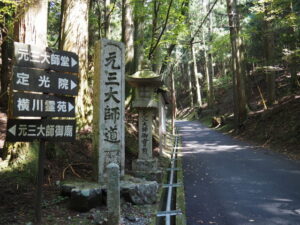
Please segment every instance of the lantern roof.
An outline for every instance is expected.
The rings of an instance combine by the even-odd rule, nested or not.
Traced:
[[[141,70],[131,75],[127,76],[126,80],[127,80],[130,85],[134,87],[142,87],[146,86],[151,87],[158,87],[162,85],[163,83],[160,76],[152,71],[148,69],[144,69],[146,70]]]

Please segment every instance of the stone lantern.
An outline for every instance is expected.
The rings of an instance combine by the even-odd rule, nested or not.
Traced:
[[[154,174],[155,177],[157,172],[157,160],[153,158],[152,145],[152,124],[154,116],[157,112],[158,106],[158,97],[156,91],[158,87],[162,85],[161,77],[148,69],[144,69],[133,74],[126,79],[131,86],[135,88],[135,98],[133,102],[133,107],[138,108],[139,118],[139,152],[137,160],[133,161],[132,168],[135,174],[138,176],[140,175],[148,177],[147,174]]]

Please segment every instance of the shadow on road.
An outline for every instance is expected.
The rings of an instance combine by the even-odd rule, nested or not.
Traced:
[[[286,157],[276,153],[244,143],[205,127],[196,122],[181,121],[176,123],[179,129],[179,133],[182,138],[182,143],[183,161],[188,223],[189,225],[204,224],[235,225],[253,224],[266,225],[295,225],[300,224],[300,163],[286,158]]]

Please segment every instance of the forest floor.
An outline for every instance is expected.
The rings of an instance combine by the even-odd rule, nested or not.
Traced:
[[[238,131],[234,130],[232,90],[230,86],[224,87],[220,87],[215,90],[216,105],[213,110],[204,107],[198,115],[190,109],[181,110],[179,114],[182,116],[185,115],[190,118],[196,118],[208,126],[252,144],[285,154],[294,159],[300,159],[300,84],[294,93],[290,95],[289,86],[290,76],[282,71],[276,75],[276,95],[277,99],[273,106],[265,108],[264,104],[266,101],[266,89],[265,76],[260,73],[253,73],[250,80],[247,85],[249,87],[248,92],[248,117]],[[221,124],[215,124],[213,117],[218,118]],[[223,121],[221,123],[221,116]]]
[[[264,106],[264,101],[266,103],[267,89],[263,74],[258,73],[254,73],[250,82],[249,83],[250,85],[248,101],[249,110],[248,117],[238,132],[232,132],[233,124],[233,119],[227,119],[228,124],[219,128],[222,131],[228,132],[238,138],[259,146],[267,148],[287,155],[291,158],[300,159],[300,85],[298,88],[293,94],[290,93],[289,88],[289,83],[290,77],[288,74],[282,73],[277,74],[276,81],[276,93],[277,99],[271,107]],[[226,109],[226,104],[229,105],[227,101],[221,102],[220,100],[219,108]]]

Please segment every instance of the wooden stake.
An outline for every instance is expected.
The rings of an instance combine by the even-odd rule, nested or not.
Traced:
[[[36,224],[40,225],[42,221],[42,211],[41,207],[42,203],[42,188],[44,176],[44,170],[45,152],[45,141],[41,139],[39,149],[38,168],[37,184],[36,191],[36,195],[35,214]]]
[[[264,107],[265,111],[267,108],[267,106],[264,98],[262,94],[261,90],[259,86],[257,86],[257,88],[260,94],[260,96],[262,100]]]

